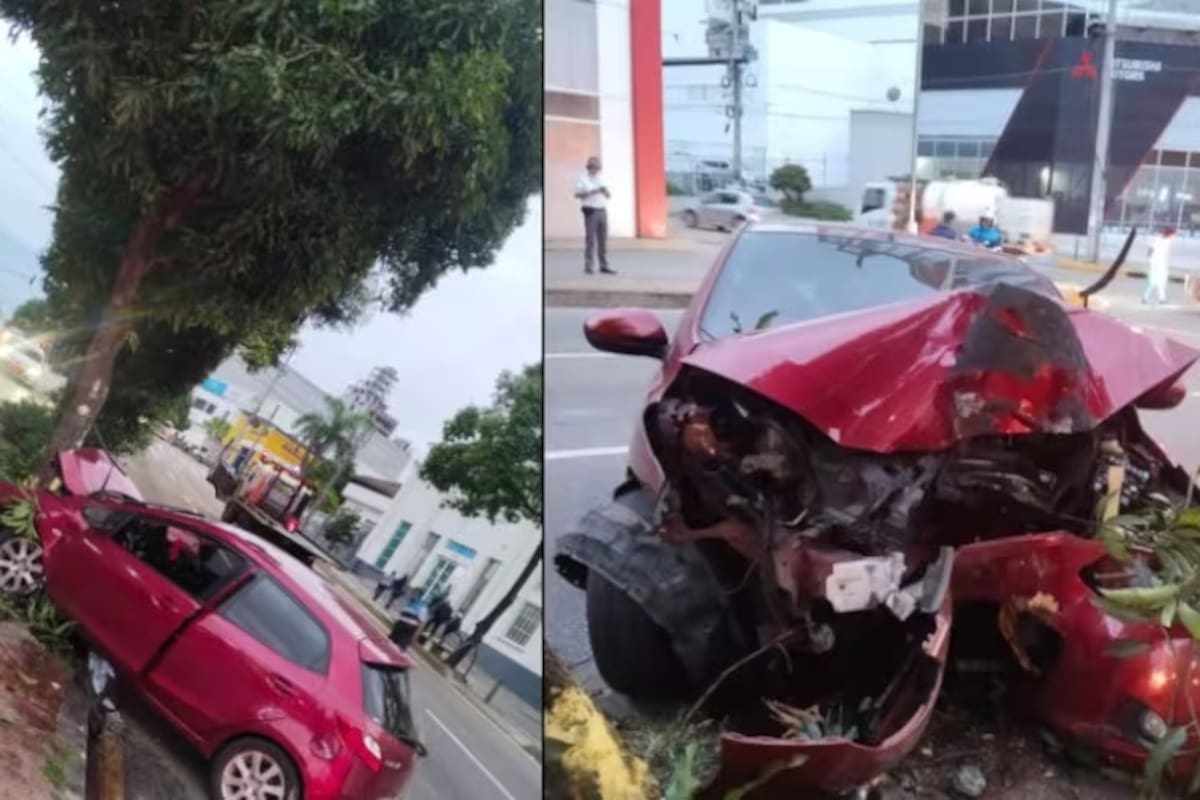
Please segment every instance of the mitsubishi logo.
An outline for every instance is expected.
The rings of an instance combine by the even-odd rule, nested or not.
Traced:
[[[1085,50],[1080,55],[1080,60],[1071,70],[1071,74],[1073,78],[1096,80],[1098,77],[1098,72],[1094,60],[1094,56],[1091,51]]]

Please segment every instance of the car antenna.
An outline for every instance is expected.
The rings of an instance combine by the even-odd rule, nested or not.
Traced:
[[[1107,287],[1123,264],[1131,248],[1138,229],[1134,227],[1130,231],[1117,257],[1100,278],[1096,282],[1079,292],[1079,294],[1083,301],[1084,308],[1089,308],[1089,297]]]

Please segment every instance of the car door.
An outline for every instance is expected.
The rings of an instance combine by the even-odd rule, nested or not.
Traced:
[[[258,571],[210,609],[206,609],[167,650],[146,679],[152,696],[202,742],[214,743],[253,720],[277,723],[292,722],[311,730],[318,727],[322,709],[317,700],[324,687],[332,655],[330,634],[297,597],[269,575]]]
[[[69,506],[63,505],[51,519],[62,534],[45,555],[45,567],[50,595],[81,627],[84,634],[122,671],[132,676],[141,673],[171,637],[199,608],[201,604],[162,572],[179,553],[166,521],[127,509],[99,504],[86,504],[73,513]]]
[[[718,215],[719,203],[719,193],[711,193],[702,198],[698,208],[699,225],[705,227],[710,227],[720,224],[715,221]]]

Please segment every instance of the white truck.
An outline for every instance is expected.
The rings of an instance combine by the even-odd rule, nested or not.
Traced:
[[[917,231],[926,233],[940,222],[946,210],[955,213],[954,227],[963,236],[982,216],[992,216],[1004,239],[1004,250],[1019,254],[1048,253],[1052,248],[1054,205],[1051,199],[1012,197],[1003,183],[994,178],[983,178],[975,180],[957,180],[917,181]],[[903,229],[909,226],[909,200],[912,184],[910,178],[893,178],[869,183],[864,187],[856,222],[867,227]]]

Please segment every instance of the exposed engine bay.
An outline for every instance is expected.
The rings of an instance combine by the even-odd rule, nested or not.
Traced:
[[[1143,432],[1131,406],[1085,432],[981,436],[965,439],[940,452],[881,454],[845,448],[797,415],[736,384],[698,369],[685,370],[662,401],[647,410],[645,424],[668,481],[656,519],[663,537],[678,543],[695,542],[729,597],[746,640],[769,648],[743,678],[767,704],[734,725],[748,734],[807,737],[841,736],[870,744],[890,734],[890,720],[903,721],[930,693],[937,664],[922,651],[947,594],[955,547],[977,541],[1047,530],[1068,530],[1085,537],[1095,535],[1100,520],[1145,504],[1165,487],[1161,479],[1173,469]]]

